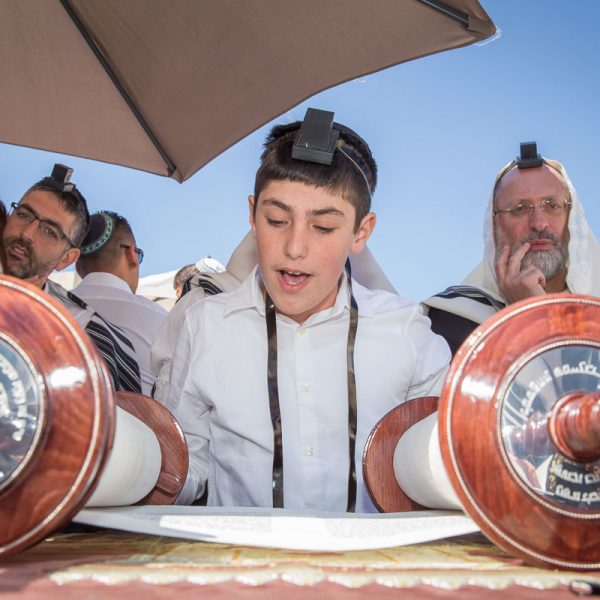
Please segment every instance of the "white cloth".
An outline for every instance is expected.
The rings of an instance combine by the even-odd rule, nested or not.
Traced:
[[[179,502],[188,504],[201,495],[208,477],[208,505],[272,506],[273,436],[267,386],[267,340],[264,305],[256,268],[240,287],[229,293],[205,298],[187,307],[172,362],[170,382],[164,401],[184,429],[190,452],[190,471]],[[349,295],[345,277],[334,306],[311,316],[303,325],[277,314],[278,348],[278,380],[283,434],[284,504],[286,508],[341,511],[346,509],[348,461],[348,416],[346,351],[349,317]],[[421,396],[439,395],[451,353],[443,339],[433,334],[419,306],[386,291],[371,291],[353,282],[359,317],[354,357],[358,407],[356,451],[357,479],[357,511],[375,511],[363,484],[360,466],[365,441],[378,420],[399,403]]]
[[[173,355],[187,308],[210,294],[202,287],[194,287],[178,300],[157,332],[151,348],[150,361],[151,369],[155,378],[155,388],[154,397],[159,400],[165,397],[169,380],[171,359]],[[220,273],[202,273],[201,277],[213,284],[214,288],[222,292],[232,291],[237,288],[256,264],[256,243],[250,231],[245,236],[233,252],[227,264],[225,271]]]
[[[150,367],[155,379],[155,386],[154,397],[159,400],[165,397],[169,381],[171,360],[179,337],[186,310],[209,295],[204,287],[195,287],[177,301],[157,330],[150,352]],[[215,289],[225,292],[231,291],[239,287],[240,283],[231,273],[226,271],[221,273],[203,273],[199,276],[211,283]]]
[[[555,160],[543,159],[551,166],[558,170],[567,185],[572,204],[569,215],[568,228],[570,237],[568,246],[569,256],[566,281],[568,290],[573,293],[600,296],[600,246],[586,219],[583,207],[578,197],[575,189],[563,165]],[[456,289],[460,291],[460,286],[471,286],[479,289],[504,304],[505,301],[498,288],[495,272],[495,249],[493,219],[493,190],[486,207],[483,225],[484,257],[481,262],[463,281]],[[448,298],[435,296],[429,299],[423,304],[451,312],[480,323],[497,311],[494,307],[483,305],[479,302],[473,302],[464,297]],[[501,173],[509,167],[510,163],[499,172]]]
[[[100,272],[95,272],[87,275],[73,291],[77,296],[81,298],[105,318],[122,329],[133,344],[140,370],[142,392],[150,396],[155,379],[150,366],[150,348],[156,332],[165,319],[168,313],[161,307],[147,298],[133,294],[127,283],[120,278],[110,273]]]

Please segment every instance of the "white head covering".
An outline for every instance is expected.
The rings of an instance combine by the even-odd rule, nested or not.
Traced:
[[[570,237],[568,246],[569,256],[566,281],[569,291],[574,293],[600,296],[600,246],[589,226],[585,217],[584,211],[573,185],[563,165],[557,161],[544,158],[544,162],[559,172],[567,185],[572,204],[569,215],[568,226]],[[498,289],[494,268],[495,256],[495,246],[493,226],[493,189],[488,201],[485,213],[483,230],[484,254],[483,261],[464,279],[463,284],[478,287],[498,298],[502,298]],[[500,171],[501,175],[508,171],[514,163],[509,163]]]
[[[369,249],[365,246],[364,250],[359,254],[351,254],[352,278],[365,287],[372,289],[381,289],[393,293],[397,293],[393,286],[386,276]],[[258,261],[255,241],[250,230],[234,251],[227,265],[227,271],[241,283],[250,273],[256,265]]]

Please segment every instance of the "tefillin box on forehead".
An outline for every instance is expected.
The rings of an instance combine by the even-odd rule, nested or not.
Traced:
[[[43,180],[45,184],[51,185],[55,189],[63,194],[70,194],[85,206],[87,212],[87,203],[84,197],[71,180],[73,169],[63,164],[56,163],[53,168],[51,175]]]
[[[519,169],[535,168],[543,166],[543,160],[540,154],[537,153],[537,146],[536,142],[522,142],[520,145],[520,156],[516,158],[517,165]]]
[[[61,190],[62,192],[67,193],[73,192],[76,186],[72,183],[70,181],[73,171],[73,169],[62,164],[54,164],[54,166],[50,177]]]
[[[331,165],[333,160],[333,156],[340,133],[338,129],[333,127],[333,112],[310,108],[308,108],[304,120],[296,137],[292,149],[292,158],[305,161],[327,165]]]

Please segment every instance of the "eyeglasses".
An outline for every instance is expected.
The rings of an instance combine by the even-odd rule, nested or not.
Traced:
[[[140,248],[133,246],[134,253],[135,252],[138,256],[138,264],[142,264],[144,256],[144,251]],[[120,247],[128,249],[132,247],[132,245],[120,244]]]
[[[55,243],[63,239],[74,248],[78,247],[63,231],[59,225],[47,219],[39,217],[34,210],[25,205],[14,202],[11,205],[11,209],[10,217],[12,217],[18,222],[23,225],[28,225],[37,220],[38,222],[38,232],[41,238],[46,242]]]
[[[527,218],[533,213],[536,206],[549,217],[560,217],[570,208],[572,204],[570,200],[564,200],[545,199],[536,204],[523,202],[519,202],[509,208],[503,209],[496,209],[493,213],[495,217],[498,213],[505,213],[510,219],[519,220]]]

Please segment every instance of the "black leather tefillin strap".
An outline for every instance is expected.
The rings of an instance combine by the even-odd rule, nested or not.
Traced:
[[[268,353],[267,374],[270,411],[274,437],[272,493],[274,508],[283,508],[284,504],[282,434],[280,405],[279,400],[277,374],[278,369],[277,350],[276,308],[267,291],[266,292],[265,299],[266,320],[268,341]]]
[[[347,343],[347,375],[348,397],[348,424],[349,446],[349,466],[348,489],[347,512],[355,512],[356,504],[357,487],[355,455],[357,420],[356,381],[355,377],[354,356],[354,352],[356,336],[358,325],[358,307],[352,290],[350,261],[347,260],[346,267],[350,297],[350,318]]]
[[[281,509],[284,505],[284,485],[282,431],[277,375],[277,346],[276,309],[267,291],[265,301],[268,344],[268,357],[267,372],[269,401],[274,437],[273,472],[273,507]],[[354,363],[354,351],[358,322],[358,307],[352,291],[350,264],[348,260],[346,267],[350,300],[350,316],[347,344],[348,419],[349,461],[347,512],[355,512],[357,488],[355,455],[357,420],[356,385]]]

